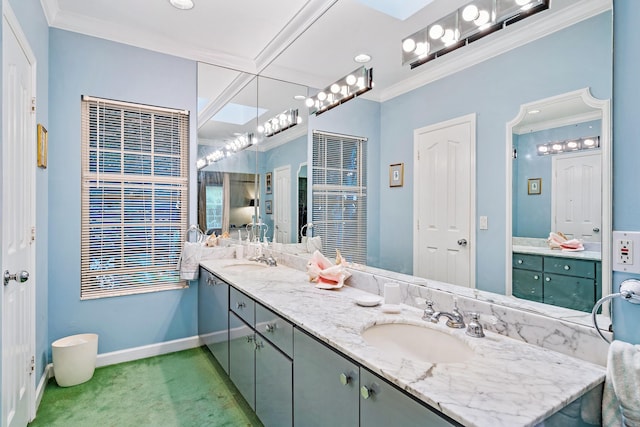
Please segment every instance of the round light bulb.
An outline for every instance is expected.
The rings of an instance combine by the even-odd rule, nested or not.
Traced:
[[[351,74],[346,77],[346,82],[348,85],[352,85],[355,84],[357,80],[355,76]]]
[[[339,92],[340,90],[340,85],[339,85],[335,83],[331,85],[330,90],[331,92],[335,94]]]
[[[453,30],[451,29],[447,29],[441,39],[445,44],[450,44],[454,42],[455,40],[455,34]]]
[[[595,143],[596,142],[592,139],[586,139],[583,141],[584,145],[589,147],[594,145]]]
[[[183,10],[188,10],[193,8],[194,4],[192,0],[169,0],[171,5],[178,9]]]
[[[302,117],[298,116],[296,120],[297,124],[303,123],[302,122]]]
[[[318,100],[323,101],[327,98],[327,94],[321,91],[317,95]]]
[[[415,49],[415,54],[419,56],[425,55],[428,51],[429,47],[428,43],[418,42]]]
[[[403,50],[408,53],[414,51],[414,50],[416,47],[416,43],[413,39],[409,38],[403,41],[402,46]]]
[[[515,0],[516,4],[520,6],[524,6],[530,3],[533,0]]]
[[[257,128],[257,131],[260,133],[264,133],[265,129],[265,127],[261,125],[260,124]]]
[[[478,15],[477,19],[474,20],[474,24],[478,26],[482,26],[487,24],[490,20],[490,16],[489,12],[485,10],[481,10]]]
[[[552,145],[552,149],[557,151],[562,149],[562,145],[557,143]]]
[[[538,151],[542,153],[546,153],[548,151],[548,147],[546,146],[539,146],[538,149]]]
[[[442,26],[438,24],[434,24],[429,30],[429,35],[431,39],[435,40],[439,39],[443,36],[445,31],[444,30]]]
[[[567,143],[567,146],[572,149],[577,148],[578,145],[577,142],[573,141],[571,141]]]
[[[462,14],[464,21],[468,22],[476,20],[479,16],[479,11],[476,5],[470,4],[463,9]]]
[[[305,105],[310,108],[314,106],[314,102],[313,98],[307,98],[305,102]]]

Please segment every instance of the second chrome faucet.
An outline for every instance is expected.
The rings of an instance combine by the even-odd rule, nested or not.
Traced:
[[[433,307],[433,301],[426,301],[427,306],[424,311],[423,318],[424,320],[428,320],[433,323],[438,323],[441,317],[446,317],[447,319],[446,325],[449,327],[459,329],[467,326],[464,321],[464,317],[457,307],[457,302],[454,302],[454,307],[452,312],[435,311]],[[472,319],[467,328],[466,334],[473,337],[484,337],[483,329],[479,321],[479,315],[476,313],[472,313],[471,316]]]

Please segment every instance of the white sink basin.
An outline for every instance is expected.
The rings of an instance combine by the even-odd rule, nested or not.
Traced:
[[[379,324],[366,329],[361,334],[366,343],[377,348],[386,355],[413,360],[431,363],[457,363],[466,361],[474,355],[473,351],[466,343],[454,336],[431,328],[403,323],[390,323],[388,324]]]
[[[260,270],[268,267],[267,265],[255,262],[251,262],[253,263],[243,263],[230,265],[223,267],[224,270],[231,271],[249,271]]]

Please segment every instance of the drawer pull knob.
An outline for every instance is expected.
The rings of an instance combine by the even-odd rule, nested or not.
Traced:
[[[569,269],[570,271],[570,266],[569,265],[565,265],[564,268],[564,270],[568,271]]]
[[[340,383],[343,385],[347,385],[351,382],[352,378],[351,375],[348,374],[343,372],[339,375]]]
[[[245,302],[240,301],[242,302],[237,302],[236,305],[236,309],[242,309],[246,307],[246,306]]]
[[[550,283],[551,279],[550,277],[546,277],[545,279],[548,283],[549,281]]]
[[[269,323],[265,325],[265,328],[266,332],[271,332],[271,333],[275,332],[276,328],[276,324],[275,323],[269,324]]]
[[[254,339],[253,336],[250,335],[246,337],[247,341],[247,343],[252,343]]]
[[[539,278],[539,275],[535,275],[532,277],[536,280],[540,279]]]
[[[522,259],[518,259],[517,262],[519,264],[523,264],[523,260]]]
[[[374,390],[371,388],[366,386],[362,386],[360,390],[360,393],[362,397],[366,400],[370,398],[374,393]]]

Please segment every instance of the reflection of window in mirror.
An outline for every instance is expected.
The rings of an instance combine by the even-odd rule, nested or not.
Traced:
[[[206,229],[222,228],[222,219],[223,197],[223,189],[222,185],[208,185],[206,188]]]

